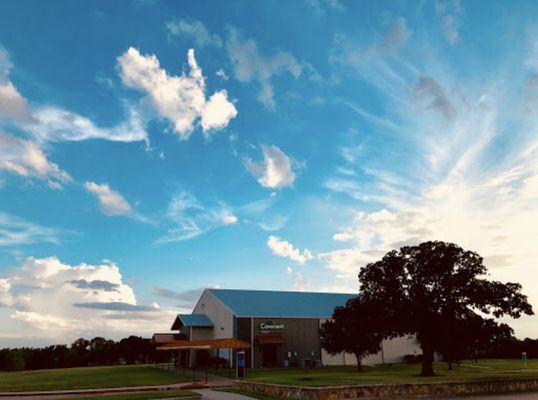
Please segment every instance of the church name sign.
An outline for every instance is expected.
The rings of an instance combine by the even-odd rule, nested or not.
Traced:
[[[266,321],[265,323],[261,323],[260,325],[260,329],[266,331],[273,331],[284,330],[285,326],[284,324],[275,322],[276,321]]]

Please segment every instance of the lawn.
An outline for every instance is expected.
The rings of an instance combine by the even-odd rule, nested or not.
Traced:
[[[397,364],[364,368],[364,372],[358,373],[356,367],[349,366],[333,367],[327,367],[319,369],[258,369],[248,370],[247,380],[268,383],[307,386],[326,386],[339,385],[374,384],[459,381],[478,380],[513,379],[538,378],[538,360],[529,360],[527,369],[522,369],[522,363],[518,360],[480,360],[479,362],[469,361],[462,362],[459,366],[455,365],[451,372],[446,363],[435,363],[436,377],[419,377],[420,365],[414,364]]]
[[[191,381],[193,379],[155,368],[149,365],[131,365],[125,366],[90,367],[40,370],[17,372],[0,372],[0,392],[21,391],[35,391],[104,388],[128,386],[138,386],[172,384]]]
[[[86,396],[70,398],[76,400],[136,400],[157,399],[161,399],[165,398],[167,399],[187,397],[200,397],[200,395],[196,393],[190,391],[182,390],[173,390],[169,391],[156,391],[142,392],[130,393],[112,394],[106,395]]]

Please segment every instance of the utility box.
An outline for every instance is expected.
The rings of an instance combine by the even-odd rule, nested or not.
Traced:
[[[237,379],[241,379],[245,378],[246,374],[246,355],[245,351],[238,351],[236,355],[236,377]]]

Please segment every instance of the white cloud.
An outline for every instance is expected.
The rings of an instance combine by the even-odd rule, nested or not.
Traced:
[[[460,36],[459,33],[459,16],[462,10],[461,5],[459,0],[436,0],[435,5],[436,12],[442,23],[444,35],[447,42],[452,45],[459,41]]]
[[[321,16],[325,14],[327,10],[344,11],[345,7],[340,0],[306,0],[307,5],[313,9],[315,13]]]
[[[17,121],[27,121],[31,120],[31,117],[27,100],[22,96],[14,85],[9,81],[2,83],[0,80],[0,118],[5,117],[13,119]]]
[[[170,35],[175,36],[183,36],[193,41],[194,44],[199,47],[211,46],[218,47],[222,47],[222,39],[216,34],[211,34],[202,22],[194,19],[180,19],[178,20],[167,23],[166,27]]]
[[[0,300],[11,312],[11,321],[4,321],[0,331],[1,337],[19,336],[28,342],[40,338],[45,341],[55,343],[69,341],[81,336],[90,337],[97,335],[116,338],[133,334],[141,334],[148,336],[153,332],[156,326],[168,326],[174,312],[162,310],[155,306],[144,306],[138,305],[133,289],[124,282],[118,266],[111,263],[96,265],[85,264],[71,265],[63,263],[56,257],[40,258],[29,257],[0,280]],[[77,305],[96,305],[95,307],[77,306]]]
[[[292,267],[287,267],[287,272],[288,276],[292,279],[294,285],[294,289],[297,290],[304,290],[308,288],[309,282],[304,276],[301,272],[296,269],[290,268]]]
[[[226,81],[230,78],[228,76],[223,69],[219,69],[215,74],[221,78],[225,81]]]
[[[213,204],[208,206],[203,204],[192,194],[186,191],[182,191],[174,196],[170,202],[166,214],[168,223],[171,225],[166,234],[157,239],[156,243],[166,243],[187,240],[194,238],[216,228],[223,226],[236,224],[239,220],[232,210],[222,203]]]
[[[7,171],[25,177],[46,180],[52,188],[60,188],[65,184],[71,181],[71,177],[56,164],[49,161],[39,145],[31,141],[22,139],[18,137],[5,134],[0,131],[0,171]]]
[[[267,240],[267,244],[272,253],[278,256],[288,258],[296,263],[303,264],[307,261],[313,258],[311,253],[308,249],[304,249],[301,253],[301,249],[294,248],[292,244],[275,236],[271,235]]]
[[[130,47],[118,60],[122,82],[127,86],[138,90],[146,94],[148,99],[159,115],[172,123],[175,132],[183,139],[188,139],[195,127],[197,120],[199,120],[204,133],[225,128],[231,119],[236,117],[237,111],[233,103],[229,101],[226,90],[222,90],[213,94],[207,100],[206,93],[205,80],[194,56],[194,50],[190,49],[188,52],[189,74],[178,76],[169,75],[160,65],[159,61],[155,55],[143,56],[137,49]]]
[[[96,126],[91,120],[74,112],[55,106],[31,106],[9,79],[9,73],[12,67],[8,53],[0,47],[0,118],[6,118],[26,133],[30,134],[40,141],[77,141],[96,138],[114,141],[130,142],[137,141],[148,141],[145,125],[135,107],[127,107],[128,119],[112,127],[106,128]]]
[[[538,304],[538,290],[531,284],[538,276],[535,266],[538,259],[538,253],[533,238],[538,237],[538,147],[537,114],[525,112],[525,93],[513,86],[514,78],[522,75],[521,83],[537,72],[532,63],[521,63],[521,71],[500,68],[499,76],[482,84],[467,76],[454,79],[449,68],[426,56],[423,60],[394,59],[393,68],[379,69],[374,75],[373,66],[380,65],[375,61],[356,70],[374,86],[387,105],[382,117],[398,122],[399,130],[384,137],[382,154],[363,140],[355,139],[364,145],[360,156],[344,160],[346,166],[360,172],[359,177],[335,175],[326,180],[325,185],[337,196],[342,194],[362,201],[355,219],[332,234],[342,248],[321,254],[320,259],[335,273],[337,286],[346,286],[352,291],[357,285],[356,275],[364,264],[379,259],[388,251],[406,244],[414,244],[426,240],[441,240],[454,242],[483,256],[493,279],[520,282],[533,305]],[[519,335],[532,334],[528,329],[531,319],[526,316],[524,320],[511,322]],[[374,133],[386,133],[386,127],[368,119]],[[424,77],[423,70],[431,71],[432,76]],[[364,175],[369,179],[358,179]]]
[[[266,56],[260,53],[256,44],[252,39],[242,40],[238,32],[233,28],[229,28],[228,36],[226,42],[226,49],[231,62],[233,66],[236,79],[242,82],[246,82],[257,81],[260,86],[260,91],[257,98],[270,110],[275,109],[274,92],[271,82],[273,76],[278,75],[284,72],[289,72],[295,79],[300,76],[302,68],[298,61],[289,53],[281,51],[271,56]]]
[[[28,244],[46,242],[57,244],[59,243],[59,237],[61,232],[57,229],[41,226],[8,214],[0,212],[0,246],[11,246],[15,247]]]
[[[245,162],[246,168],[253,176],[257,178],[258,182],[264,187],[275,189],[293,185],[296,175],[292,167],[292,162],[289,157],[278,147],[274,145],[268,146],[262,145],[263,161],[259,161],[257,162],[247,158]]]
[[[376,68],[378,73],[389,68],[383,60],[395,55],[404,45],[411,36],[413,32],[408,28],[406,20],[402,17],[398,17],[391,22],[386,31],[380,39],[376,41],[370,46],[365,48],[356,44],[356,43],[346,36],[341,34],[335,35],[333,52],[330,57],[330,61],[335,64],[349,66],[357,69],[361,71],[368,68],[370,63],[375,63],[373,74]]]
[[[99,201],[102,213],[108,216],[127,215],[132,212],[132,208],[128,202],[123,197],[120,193],[111,189],[107,183],[99,184],[92,182],[86,182],[85,187],[89,192],[96,196]]]
[[[145,130],[145,124],[137,110],[133,107],[128,107],[128,119],[115,126],[109,128],[96,126],[93,121],[85,117],[70,111],[61,108],[53,107],[38,107],[32,111],[32,117],[33,121],[22,125],[23,129],[34,136],[41,141],[79,141],[91,139],[102,139],[112,141],[127,142],[148,141],[147,133]]]

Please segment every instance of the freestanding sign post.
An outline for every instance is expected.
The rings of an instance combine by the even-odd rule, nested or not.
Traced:
[[[246,377],[246,355],[245,351],[238,351],[236,354],[236,378],[238,379],[242,379]]]

